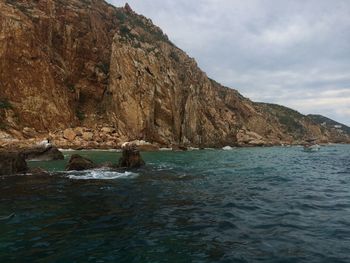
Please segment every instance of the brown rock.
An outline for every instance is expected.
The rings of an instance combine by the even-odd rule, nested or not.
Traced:
[[[28,138],[35,138],[37,135],[37,131],[36,133],[35,129],[27,127],[25,127],[22,132],[25,137]]]
[[[28,169],[24,154],[17,152],[0,152],[0,175],[11,175],[16,174],[23,173],[27,172]]]
[[[92,169],[97,167],[92,161],[77,154],[73,154],[75,155],[72,155],[66,167],[66,170],[69,171],[73,170],[80,171],[85,170]]]
[[[37,146],[35,147],[31,147],[22,151],[25,156],[26,160],[31,161],[29,160],[44,161],[59,160],[63,160],[64,158],[63,154],[54,146],[45,147],[41,146]]]
[[[101,130],[102,133],[106,133],[110,134],[115,132],[115,129],[113,128],[108,127],[105,127],[101,128]]]
[[[75,139],[76,136],[76,132],[75,134],[74,130],[69,128],[69,129],[64,130],[63,135],[63,137],[69,141],[73,142],[72,141]]]
[[[95,135],[91,132],[83,132],[82,136],[83,140],[88,141],[92,141],[94,136]]]
[[[82,136],[82,135],[84,131],[82,127],[76,127],[78,128],[74,128],[74,133],[75,131],[76,136]]]
[[[119,167],[126,168],[138,168],[144,165],[145,165],[145,163],[142,158],[139,151],[137,149],[135,145],[129,145],[123,148],[122,156],[119,160]]]

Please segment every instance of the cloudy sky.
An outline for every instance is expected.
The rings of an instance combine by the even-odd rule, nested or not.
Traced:
[[[160,26],[175,44],[197,60],[200,67],[212,78],[225,85],[236,89],[253,100],[281,104],[291,107],[305,114],[310,113],[322,114],[344,123],[350,126],[350,0],[344,0],[182,0],[128,0],[129,5],[137,12],[151,18],[156,25]],[[107,0],[117,6],[123,6],[126,1],[118,0]]]

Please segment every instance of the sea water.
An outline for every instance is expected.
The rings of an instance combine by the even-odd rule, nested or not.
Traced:
[[[143,169],[125,172],[117,172],[105,169],[76,172],[63,172],[67,160],[73,152],[65,152],[66,161],[52,162],[31,162],[30,166],[40,166],[51,171],[50,176],[0,176],[0,218],[14,213],[13,217],[0,221],[0,262],[350,262],[350,146],[340,145],[322,147],[318,152],[307,153],[301,147],[245,148],[234,148],[230,150],[205,150],[185,152],[164,152],[142,153],[147,164]],[[80,154],[100,163],[108,161],[116,162],[121,153],[109,152],[81,152]]]

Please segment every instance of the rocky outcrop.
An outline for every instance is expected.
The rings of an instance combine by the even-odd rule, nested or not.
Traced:
[[[119,160],[119,167],[122,168],[137,168],[141,167],[145,165],[145,163],[140,154],[139,149],[138,151],[136,145],[128,145],[126,146],[125,146],[122,153],[122,157]]]
[[[11,175],[15,174],[24,173],[28,171],[28,169],[24,154],[23,153],[15,152],[0,152],[0,175]]]
[[[63,160],[64,158],[63,154],[54,146],[45,147],[43,146],[36,146],[23,150],[23,153],[26,159],[26,160],[31,161],[33,160],[38,161],[46,161],[59,160]]]
[[[77,154],[73,154],[75,155],[72,155],[66,167],[67,172],[68,171],[73,171],[71,170],[78,171],[87,170],[97,168],[97,166],[94,162],[89,159],[83,157]]]
[[[281,108],[255,103],[241,96],[237,91],[222,86],[209,78],[198,67],[195,60],[173,45],[165,34],[147,18],[136,14],[128,4],[123,8],[116,8],[101,0],[50,0],[24,1],[1,0],[0,8],[0,130],[5,130],[16,139],[29,139],[44,133],[52,135],[55,145],[78,148],[117,148],[124,141],[144,140],[163,147],[180,145],[184,147],[221,147],[227,145],[265,145],[297,142],[309,137],[318,137],[325,141],[332,141],[331,133],[303,115],[292,114],[292,119],[283,117],[291,113]]]
[[[263,137],[258,134],[257,133],[245,130],[239,130],[237,134],[237,141],[238,145],[243,146],[261,146],[266,145],[266,143],[263,139]]]

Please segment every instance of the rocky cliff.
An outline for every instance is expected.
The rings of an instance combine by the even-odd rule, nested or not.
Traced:
[[[209,78],[197,65],[195,61],[171,43],[166,35],[148,19],[135,13],[128,4],[122,8],[116,8],[100,0],[0,0],[0,128],[4,137],[9,136],[28,138],[48,133],[61,145],[71,144],[78,146],[87,141],[102,143],[108,141],[108,147],[116,147],[120,142],[139,139],[157,143],[161,145],[185,145],[203,147],[230,145],[260,145],[298,142],[309,137],[316,137],[325,142],[334,140],[329,130],[304,115],[292,114],[273,105],[255,103],[240,95],[237,91],[222,86]]]

